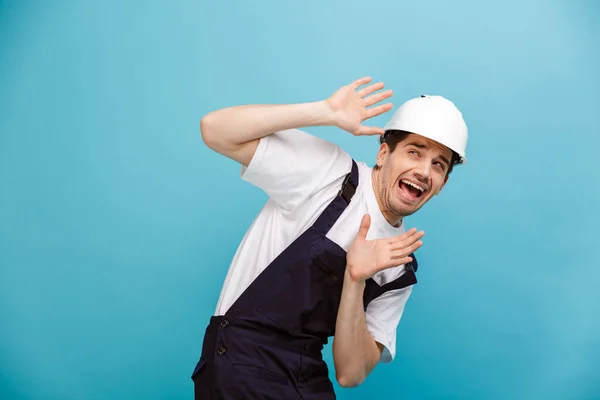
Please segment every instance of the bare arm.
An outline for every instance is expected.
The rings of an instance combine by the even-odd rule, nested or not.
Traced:
[[[333,344],[334,361],[338,383],[344,387],[353,387],[362,383],[375,367],[379,361],[384,346],[374,340],[367,328],[363,303],[363,297],[366,280],[379,271],[412,261],[409,255],[422,245],[421,239],[424,233],[412,229],[398,237],[368,241],[366,237],[370,224],[370,216],[364,216],[359,231],[347,255],[347,263]]]
[[[371,78],[366,77],[358,80],[337,90],[332,96],[325,100],[315,102],[284,105],[249,105],[230,107],[211,112],[202,118],[200,128],[204,142],[212,149],[247,166],[254,155],[259,139],[277,131],[312,126],[336,126],[348,131],[355,135],[373,135],[384,133],[381,128],[361,126],[364,120],[388,111],[392,108],[392,104],[385,104],[370,108],[366,108],[392,96],[391,90],[365,97],[384,87],[382,83],[374,84],[359,90],[359,87],[370,82]]]
[[[277,131],[302,127],[324,125],[333,125],[334,121],[330,109],[325,101],[286,105],[252,105],[231,107],[215,111],[208,114],[201,120],[201,131],[203,139],[207,145],[214,150],[247,166],[254,155],[259,139]]]
[[[344,279],[342,295],[338,313],[336,329],[333,344],[334,361],[338,383],[343,387],[353,387],[361,384],[376,366],[383,350],[383,346],[374,340],[368,331],[363,308],[363,295],[365,286],[365,282],[354,281],[346,271]]]

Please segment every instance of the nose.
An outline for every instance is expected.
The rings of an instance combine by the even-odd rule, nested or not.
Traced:
[[[419,179],[421,179],[426,182],[428,182],[431,174],[431,166],[430,162],[426,162],[422,161],[424,162],[420,162],[415,171],[415,173]]]

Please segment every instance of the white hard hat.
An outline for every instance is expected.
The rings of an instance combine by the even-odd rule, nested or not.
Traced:
[[[468,136],[468,129],[461,113],[453,103],[441,96],[422,95],[421,97],[411,99],[402,104],[385,126],[383,130],[400,130],[420,135],[435,141],[447,147],[457,153],[460,158],[458,162],[462,164],[466,163],[466,148]]]

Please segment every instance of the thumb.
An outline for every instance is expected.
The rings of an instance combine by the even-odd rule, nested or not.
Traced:
[[[357,237],[365,240],[369,229],[371,220],[370,221],[370,216],[369,214],[365,214],[361,220],[361,224],[359,230],[357,234]]]

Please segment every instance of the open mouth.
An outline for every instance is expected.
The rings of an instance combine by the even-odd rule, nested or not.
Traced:
[[[399,180],[399,187],[401,192],[407,200],[411,201],[415,201],[422,197],[425,192],[426,192],[426,188],[421,185],[414,182],[406,179]]]

